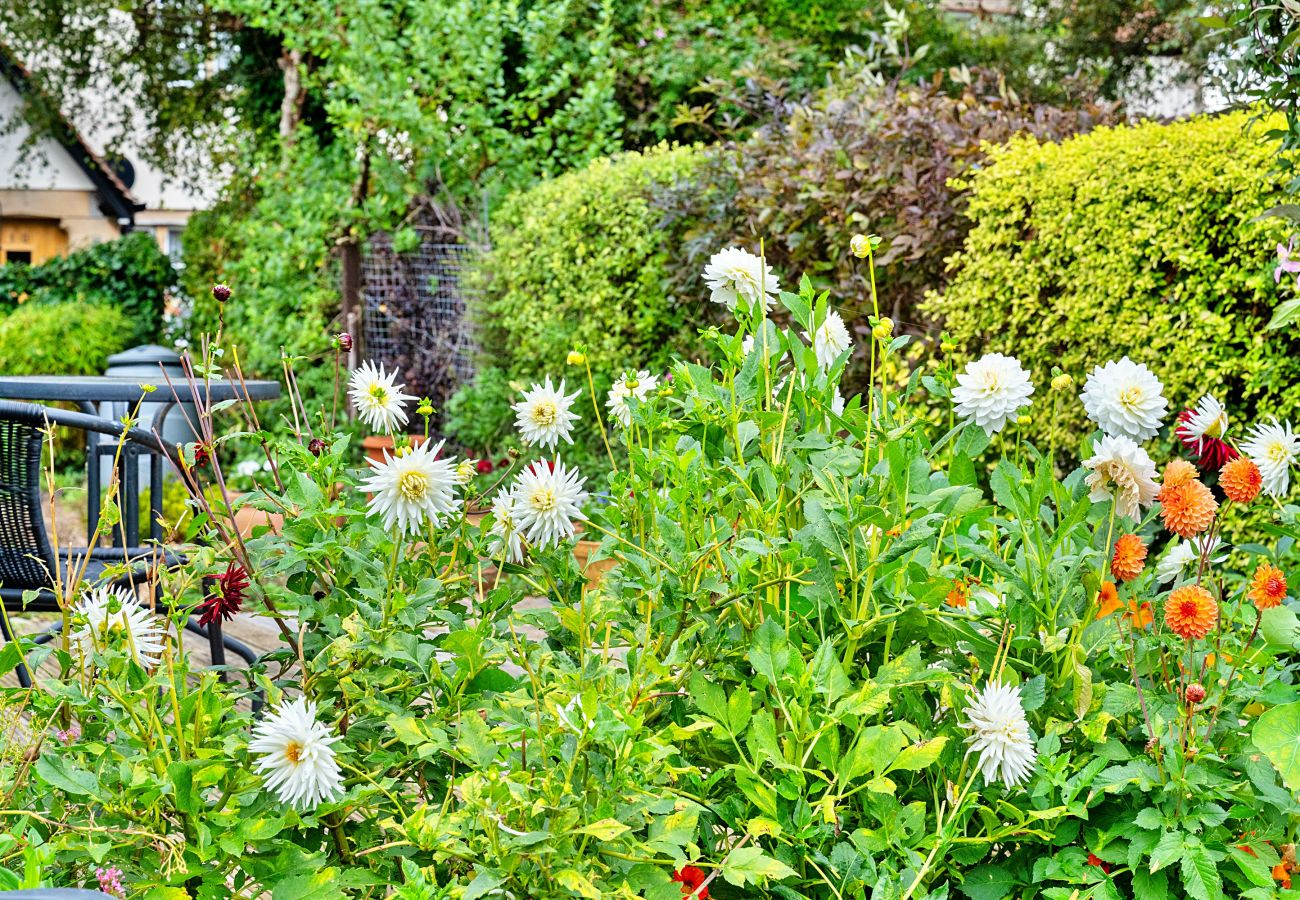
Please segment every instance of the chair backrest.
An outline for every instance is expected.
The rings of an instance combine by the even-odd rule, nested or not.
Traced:
[[[44,435],[41,430],[42,425],[31,416],[0,408],[0,584],[7,589],[29,590],[50,587],[55,569],[54,555],[46,529],[40,489]]]

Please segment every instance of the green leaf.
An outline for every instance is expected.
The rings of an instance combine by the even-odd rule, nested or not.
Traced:
[[[1011,894],[1016,885],[1016,880],[1008,868],[994,864],[987,864],[976,867],[969,872],[958,888],[971,900],[1001,900]]]
[[[739,735],[745,731],[750,719],[752,707],[752,698],[749,690],[742,685],[733,690],[727,704],[727,721],[732,734]]]
[[[97,795],[101,790],[98,780],[94,774],[60,758],[43,754],[38,760],[35,767],[37,775],[49,784],[70,794],[79,795]]]
[[[746,846],[733,849],[725,859],[721,867],[721,875],[730,884],[741,887],[751,884],[759,884],[768,879],[780,880],[797,874],[789,866],[764,854],[760,848],[752,846]]]
[[[1248,879],[1257,886],[1268,888],[1274,887],[1270,867],[1256,855],[1244,851],[1234,846],[1229,849],[1229,855]]]
[[[1134,900],[1166,900],[1168,893],[1167,875],[1162,871],[1153,873],[1142,867],[1136,867],[1132,873],[1132,884],[1134,895]]]
[[[272,889],[271,900],[335,900],[344,896],[337,886],[337,870],[331,867],[311,874],[293,875],[275,884]]]
[[[1180,870],[1183,886],[1187,894],[1195,900],[1216,900],[1222,896],[1221,883],[1216,866],[1204,846],[1197,844],[1185,848]]]
[[[754,633],[748,657],[755,670],[772,684],[777,684],[780,676],[785,672],[790,660],[790,649],[785,633],[774,619],[768,618]]]
[[[603,841],[609,841],[630,830],[628,826],[616,819],[606,818],[590,824],[577,830],[581,834],[591,835]]]
[[[899,754],[890,767],[888,771],[916,771],[930,765],[938,759],[946,745],[948,738],[943,735],[935,738],[907,746]]]
[[[600,900],[602,895],[600,891],[586,876],[574,869],[563,869],[555,874],[555,878],[558,883],[567,889],[584,897],[594,900]]]
[[[1183,851],[1184,841],[1181,832],[1165,832],[1151,852],[1149,863],[1149,871],[1154,873],[1180,859]]]
[[[502,883],[501,879],[494,871],[480,869],[473,880],[466,887],[462,895],[462,900],[475,900],[488,894]]]
[[[1256,722],[1252,735],[1253,742],[1275,766],[1287,787],[1293,791],[1300,791],[1300,701],[1271,708],[1263,713]]]

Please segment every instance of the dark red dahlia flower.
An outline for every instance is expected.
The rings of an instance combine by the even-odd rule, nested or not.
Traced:
[[[476,464],[476,469],[479,474],[488,474],[493,471],[494,466],[490,460],[484,459],[480,459]]]
[[[1188,423],[1195,414],[1195,410],[1187,409],[1179,414],[1176,434],[1183,444],[1193,455],[1200,468],[1211,471],[1217,471],[1227,462],[1238,457],[1238,452],[1232,447],[1221,439],[1207,435],[1198,437],[1191,433]]]
[[[213,592],[199,605],[199,624],[205,627],[217,620],[229,620],[240,610],[250,583],[246,572],[238,563],[232,561],[228,566],[226,572],[216,578]]]
[[[709,895],[708,888],[702,886],[707,879],[705,872],[696,866],[687,865],[676,871],[672,876],[672,881],[680,883],[682,887],[682,893],[684,897],[690,897],[706,900]]]
[[[1102,860],[1094,854],[1090,852],[1087,858],[1087,865],[1091,866],[1100,867],[1105,874],[1109,874],[1111,870],[1111,866]]]

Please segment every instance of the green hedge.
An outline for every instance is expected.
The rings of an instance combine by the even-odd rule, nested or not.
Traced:
[[[7,375],[98,375],[104,371],[108,357],[130,346],[131,321],[123,311],[107,304],[68,303],[26,304],[5,315],[0,315],[0,371]]]
[[[108,304],[119,308],[125,315],[123,326],[125,346],[158,340],[166,295],[177,283],[176,270],[150,234],[136,231],[116,240],[97,244],[36,266],[0,265],[0,311],[12,309],[20,304],[39,305],[55,303]]]
[[[566,354],[577,345],[585,345],[600,392],[628,366],[665,366],[674,351],[683,351],[693,323],[703,320],[704,292],[680,299],[665,288],[672,249],[658,238],[662,216],[650,202],[653,189],[689,175],[700,156],[694,148],[661,146],[645,153],[629,153],[598,160],[587,167],[541,183],[510,197],[492,217],[492,247],[468,275],[483,355],[483,365],[492,368],[458,393],[446,428],[450,435],[477,452],[499,449],[480,445],[484,434],[508,434],[507,422],[485,423],[476,407],[502,409],[499,395],[549,373],[576,383],[580,372],[565,368]],[[578,443],[594,449],[589,401],[583,396],[583,433],[574,437]],[[473,416],[455,415],[457,409],[475,411]]]
[[[1278,219],[1254,220],[1279,198],[1273,147],[1260,141],[1263,128],[1248,130],[1245,112],[1162,125],[1105,128],[1055,144],[1021,138],[991,152],[990,164],[960,183],[972,191],[968,209],[973,225],[962,250],[949,260],[956,273],[944,293],[929,295],[922,309],[941,321],[964,358],[995,350],[1018,355],[1040,386],[1028,435],[1057,447],[1082,425],[1082,406],[1072,400],[1054,405],[1047,395],[1048,372],[1057,365],[1081,383],[1092,366],[1125,354],[1150,366],[1162,380],[1172,409],[1182,409],[1208,390],[1227,403],[1239,428],[1262,415],[1300,415],[1300,343],[1295,334],[1264,331],[1277,295],[1271,272],[1274,248],[1285,232]]]

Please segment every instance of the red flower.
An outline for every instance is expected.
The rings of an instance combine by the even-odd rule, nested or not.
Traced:
[[[204,467],[210,460],[210,450],[204,443],[196,443],[194,446],[194,467]]]
[[[708,888],[703,887],[707,877],[704,871],[695,866],[687,865],[676,871],[672,876],[672,881],[682,884],[682,897],[691,897],[700,900],[707,900],[709,893]]]
[[[480,474],[488,474],[493,471],[494,466],[490,460],[484,459],[480,459],[476,465],[477,472]]]
[[[1087,858],[1087,865],[1091,866],[1100,867],[1105,874],[1109,875],[1112,867],[1094,854],[1090,852]]]
[[[1187,409],[1178,415],[1179,424],[1175,433],[1203,469],[1216,472],[1227,462],[1237,458],[1239,454],[1235,449],[1221,439],[1207,435],[1198,438],[1191,434],[1186,424],[1195,414],[1195,410]]]
[[[240,611],[248,587],[250,583],[246,572],[238,563],[231,561],[225,573],[215,579],[215,590],[200,605],[198,610],[200,614],[199,624],[205,627],[219,619],[228,620]]]

